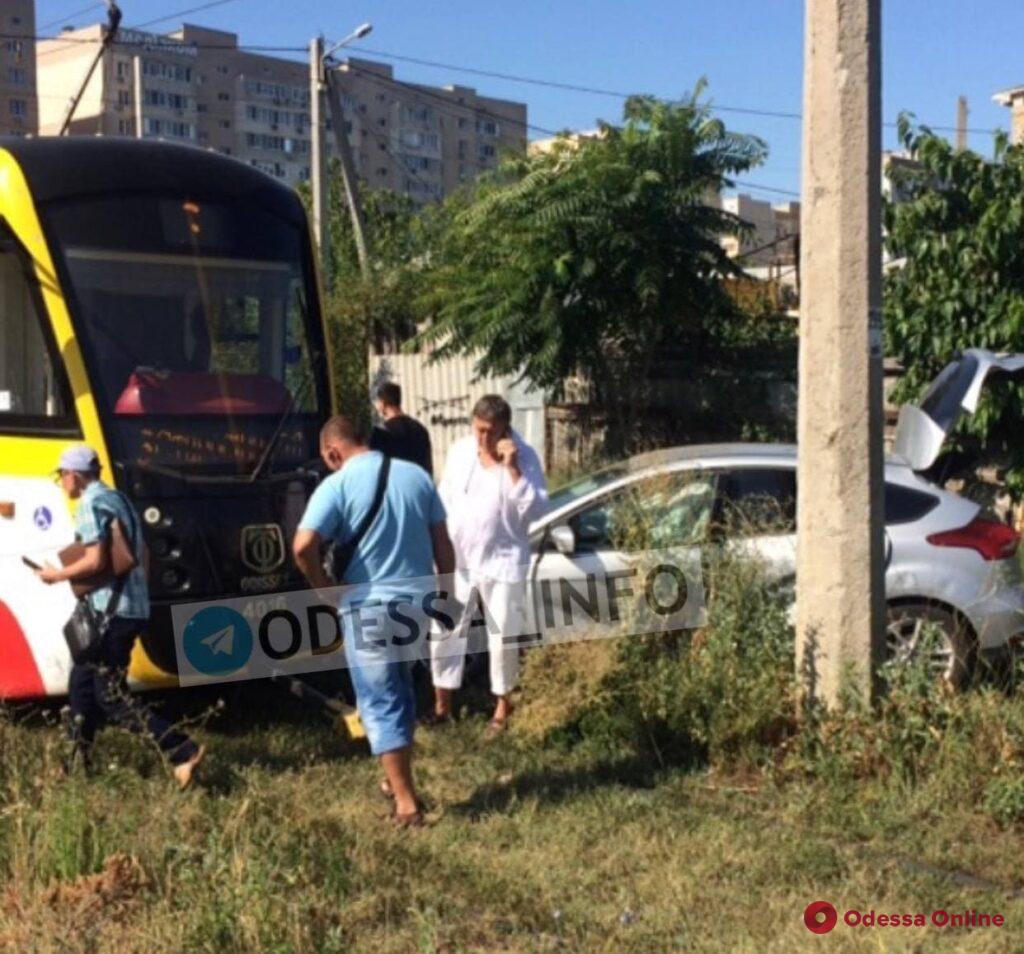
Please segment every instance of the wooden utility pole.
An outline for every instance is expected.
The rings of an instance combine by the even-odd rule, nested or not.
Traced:
[[[843,685],[868,696],[884,651],[883,488],[880,172],[880,0],[806,0],[801,255],[801,282],[798,426],[797,660],[807,693],[831,706],[838,703]]]
[[[310,121],[311,143],[310,180],[313,211],[313,230],[316,242],[323,279],[326,285],[329,280],[329,231],[327,227],[328,202],[323,107],[324,85],[324,41],[321,35],[310,41]]]

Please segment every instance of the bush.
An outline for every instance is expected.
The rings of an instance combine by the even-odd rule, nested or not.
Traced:
[[[540,720],[552,735],[605,748],[610,754],[628,750],[665,762],[708,761],[715,766],[756,765],[771,759],[776,745],[794,730],[795,688],[792,629],[788,621],[788,598],[758,563],[721,550],[708,563],[704,571],[709,614],[707,627],[695,632],[674,632],[627,638],[614,642],[555,648],[531,654],[523,684],[528,687],[524,711],[526,724],[536,723],[538,711],[563,715],[564,721]]]

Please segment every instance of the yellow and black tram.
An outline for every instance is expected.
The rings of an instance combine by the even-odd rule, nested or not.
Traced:
[[[72,513],[51,475],[63,447],[84,440],[99,451],[105,478],[128,495],[142,514],[148,548],[153,618],[137,642],[130,675],[138,684],[173,685],[175,664],[169,609],[174,603],[293,589],[302,585],[286,546],[317,479],[318,432],[330,403],[329,370],[314,257],[305,212],[296,192],[248,165],[197,148],[127,139],[44,138],[0,141],[0,698],[27,698],[64,693],[69,661],[61,630],[74,605],[68,584],[45,587],[21,559],[50,560],[73,539]]]

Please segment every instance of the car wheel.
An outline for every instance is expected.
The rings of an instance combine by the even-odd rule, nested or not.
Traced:
[[[949,611],[931,604],[922,602],[891,605],[886,609],[886,659],[906,663],[922,660],[936,675],[954,688],[961,689],[967,684],[973,669],[975,658],[975,643],[968,626]],[[935,637],[929,638],[930,631]]]

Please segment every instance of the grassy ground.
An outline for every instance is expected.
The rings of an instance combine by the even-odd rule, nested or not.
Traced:
[[[32,712],[0,723],[0,945],[16,951],[276,951],[801,950],[1020,950],[1024,914],[1021,831],[1001,829],[969,799],[939,804],[893,782],[800,780],[753,772],[725,775],[630,754],[612,755],[586,745],[558,747],[514,731],[498,745],[483,745],[483,717],[474,713],[453,727],[420,734],[419,776],[432,806],[429,829],[398,834],[380,820],[386,805],[376,794],[377,769],[364,752],[270,689],[252,687],[199,733],[211,751],[202,786],[179,796],[151,749],[115,731],[103,734],[97,778],[61,780],[56,771],[61,750],[57,729]],[[802,924],[804,906],[821,897],[845,908],[891,912],[977,909],[1005,915],[1007,927],[972,930],[838,928],[826,938],[813,937]]]

